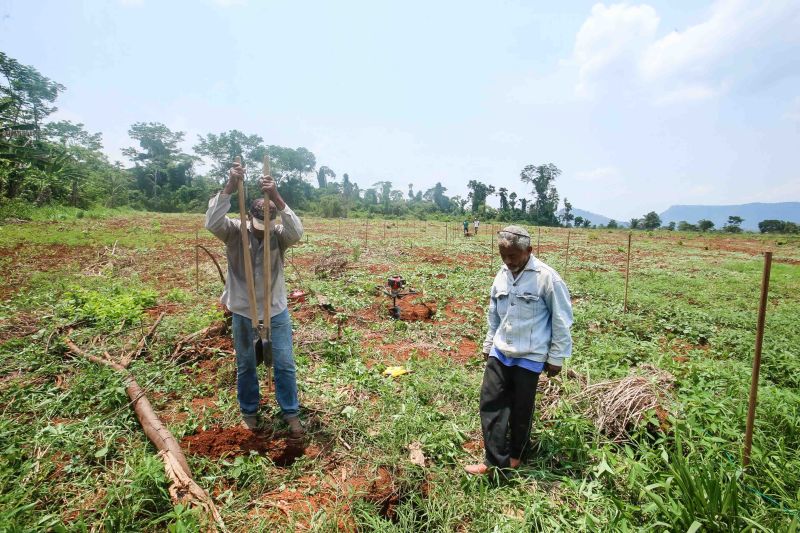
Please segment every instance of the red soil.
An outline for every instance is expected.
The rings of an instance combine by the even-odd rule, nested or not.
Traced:
[[[453,358],[460,363],[465,363],[480,356],[479,351],[478,344],[470,339],[462,338],[462,339]]]
[[[436,312],[436,304],[432,303],[427,303],[417,302],[418,298],[412,298],[406,297],[397,300],[397,305],[400,309],[400,320],[407,321],[411,321],[430,320]]]
[[[278,466],[288,466],[306,453],[316,455],[314,448],[307,448],[302,444],[287,438],[288,434],[282,433],[270,434],[251,431],[242,427],[223,428],[215,425],[209,429],[183,438],[181,444],[187,453],[215,458],[247,455],[252,452],[267,456]]]

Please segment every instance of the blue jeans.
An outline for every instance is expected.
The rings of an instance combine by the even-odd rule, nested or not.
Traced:
[[[284,417],[297,415],[299,408],[296,379],[296,368],[292,353],[292,329],[290,317],[287,309],[271,318],[271,332],[273,363],[276,397]],[[260,395],[254,344],[259,334],[253,329],[250,319],[234,313],[232,319],[233,336],[237,365],[237,397],[242,414],[250,415],[258,413]]]

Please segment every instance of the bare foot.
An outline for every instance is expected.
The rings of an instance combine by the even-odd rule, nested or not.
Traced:
[[[515,469],[519,467],[521,463],[521,459],[510,458],[509,464],[510,468]]]
[[[482,463],[477,464],[473,464],[465,466],[465,470],[468,474],[475,475],[486,475],[489,470],[488,466]]]

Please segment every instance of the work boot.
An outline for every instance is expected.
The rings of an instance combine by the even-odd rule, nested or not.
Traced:
[[[301,440],[305,435],[305,431],[299,418],[296,414],[285,418],[285,420],[289,427],[290,435],[289,434],[290,439],[295,440]]]
[[[260,422],[257,414],[243,414],[242,419],[241,425],[242,427],[251,431],[257,431]]]

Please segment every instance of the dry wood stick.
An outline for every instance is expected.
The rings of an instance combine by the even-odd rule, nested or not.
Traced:
[[[743,467],[747,467],[750,462],[750,458],[757,396],[762,350],[767,302],[772,258],[772,252],[765,252],[765,260],[761,288],[761,294],[759,306],[757,325],[757,331],[751,381],[744,445],[743,460]]]
[[[217,269],[221,282],[225,285],[225,278],[221,268],[218,262],[214,256],[205,246],[198,244],[197,248],[201,249],[206,252],[206,254],[210,257]]]
[[[202,338],[213,332],[216,336],[224,333],[226,329],[226,323],[224,319],[222,321],[190,334],[178,341],[174,350],[171,356],[172,359],[175,359],[185,345],[197,338]]]
[[[127,368],[130,365],[131,361],[139,357],[144,350],[147,342],[153,335],[156,329],[167,312],[163,311],[152,325],[148,331],[140,340],[135,350],[128,354],[123,354],[120,364],[123,368]]]
[[[568,267],[568,261],[569,255],[570,239],[571,233],[568,229],[565,257],[564,275],[563,277],[565,281],[567,277]]]

